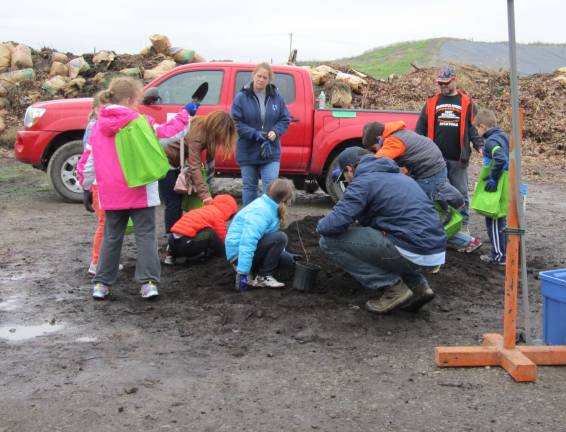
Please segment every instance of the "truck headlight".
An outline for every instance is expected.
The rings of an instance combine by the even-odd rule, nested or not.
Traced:
[[[45,114],[46,110],[45,108],[32,107],[28,107],[25,113],[24,120],[24,127],[26,128],[30,128]]]

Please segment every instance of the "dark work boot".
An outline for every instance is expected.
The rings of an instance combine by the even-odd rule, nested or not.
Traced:
[[[421,275],[421,277],[414,281],[410,282],[406,281],[407,285],[410,289],[412,291],[413,295],[406,304],[402,306],[402,309],[412,312],[418,312],[420,308],[434,299],[435,295],[433,291],[430,287],[426,279]]]

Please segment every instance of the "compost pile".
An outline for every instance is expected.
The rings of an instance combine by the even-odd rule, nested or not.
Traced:
[[[438,92],[438,88],[435,82],[437,68],[420,68],[404,76],[391,75],[387,80],[375,80],[344,65],[322,65],[314,68],[310,68],[316,95],[323,89],[331,106],[346,108],[413,110],[420,111],[426,98]],[[566,67],[558,70],[551,74],[535,74],[519,80],[520,106],[524,114],[524,156],[534,156],[559,157],[562,163],[566,163],[566,84]],[[509,72],[503,71],[489,71],[466,65],[459,65],[457,69],[460,87],[474,98],[479,108],[489,108],[496,112],[501,127],[508,132],[511,128],[511,105]],[[359,87],[351,87],[351,102],[344,104],[340,102],[349,98],[343,94],[348,92],[337,78],[345,73],[358,77],[364,81]],[[339,94],[339,99],[333,96]]]
[[[114,76],[129,76],[148,82],[182,64],[206,61],[203,57],[191,49],[172,46],[167,36],[155,34],[149,37],[151,44],[141,50],[140,54],[119,54],[105,50],[78,56],[71,53],[64,53],[48,48],[34,50],[24,45],[11,42],[0,43],[0,145],[12,146],[16,130],[22,127],[23,116],[27,107],[34,102],[62,98],[90,97],[99,90],[105,88]]]

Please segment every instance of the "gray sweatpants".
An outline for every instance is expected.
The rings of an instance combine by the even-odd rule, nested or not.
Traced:
[[[123,240],[129,216],[131,217],[134,225],[134,231],[137,250],[137,257],[135,275],[136,282],[144,283],[151,281],[159,283],[161,268],[158,252],[155,222],[155,207],[147,208],[119,210],[107,210],[102,246],[96,273],[93,282],[111,286],[117,280],[121,252]]]

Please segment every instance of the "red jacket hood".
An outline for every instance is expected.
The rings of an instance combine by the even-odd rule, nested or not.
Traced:
[[[109,136],[113,136],[117,134],[119,130],[138,117],[140,115],[135,111],[126,107],[118,105],[110,105],[100,109],[96,122],[98,124],[98,128],[103,135]]]
[[[406,128],[406,125],[404,121],[397,121],[395,122],[391,122],[385,123],[384,131],[382,137],[382,139],[386,139],[388,137],[392,134],[402,129]]]
[[[236,200],[230,195],[226,194],[221,194],[213,197],[213,204],[221,213],[226,220],[228,220],[237,212],[238,208]]]

